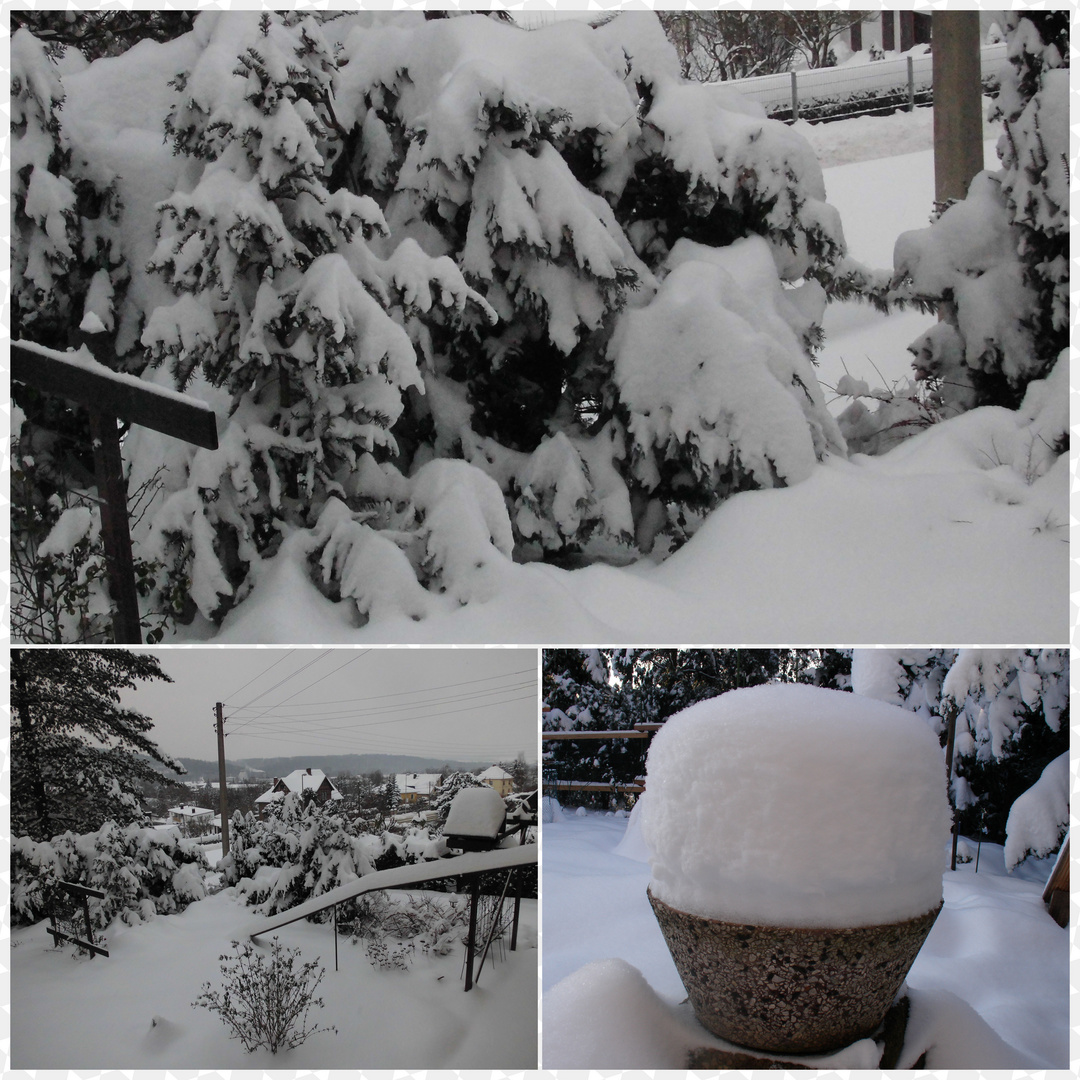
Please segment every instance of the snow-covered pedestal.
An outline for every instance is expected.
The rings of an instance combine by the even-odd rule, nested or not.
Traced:
[[[940,909],[950,821],[943,758],[934,733],[913,713],[852,695],[802,686],[782,685],[740,690],[696,705],[668,721],[650,748],[643,829],[652,868],[649,898],[700,1023],[725,1040],[771,1053],[804,1054],[831,1051],[872,1034],[885,1016]]]

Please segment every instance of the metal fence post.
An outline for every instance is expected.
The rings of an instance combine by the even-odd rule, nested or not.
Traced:
[[[915,105],[915,91],[913,61],[913,57],[909,54],[907,58],[908,100],[908,112],[914,111]]]
[[[799,105],[797,85],[797,75],[794,69],[791,73],[791,94],[792,116],[792,121],[795,122],[799,119]]]

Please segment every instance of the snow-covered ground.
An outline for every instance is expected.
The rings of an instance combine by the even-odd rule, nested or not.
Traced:
[[[683,549],[658,566],[647,559],[629,569],[598,565],[572,571],[541,565],[501,564],[491,598],[415,621],[402,613],[357,627],[353,605],[329,603],[307,580],[302,562],[278,557],[257,570],[254,594],[216,629],[204,623],[182,629],[183,640],[213,639],[223,643],[324,642],[589,642],[650,643],[710,641],[887,643],[905,641],[1065,641],[1068,631],[1067,460],[1032,484],[1013,413],[988,408],[925,431],[885,457],[826,460],[807,480],[788,489],[742,493],[722,505]],[[927,225],[933,202],[932,111],[923,109],[888,117],[867,117],[799,128],[823,160],[829,201],[839,209],[852,254],[869,266],[891,268],[893,243],[900,232]],[[935,321],[913,311],[884,317],[865,304],[841,304],[828,308],[818,379],[830,387],[846,372],[880,389],[911,375],[907,346]],[[986,161],[995,166],[996,128],[987,124]]]
[[[407,971],[376,969],[363,946],[339,936],[339,971],[334,971],[333,925],[297,922],[276,932],[281,945],[302,950],[302,961],[317,960],[327,970],[318,991],[325,1005],[309,1015],[309,1025],[336,1026],[337,1033],[316,1033],[297,1049],[273,1055],[263,1049],[248,1055],[213,1012],[191,1006],[207,981],[220,990],[219,955],[232,954],[231,941],[244,938],[253,921],[252,911],[228,889],[192,904],[184,911],[132,927],[117,922],[107,931],[108,958],[74,959],[71,948],[54,949],[42,923],[12,931],[11,1065],[17,1069],[148,1069],[173,1072],[190,1069],[442,1069],[527,1070],[537,1062],[537,901],[523,900],[517,952],[501,951],[493,964],[488,960],[475,987],[465,994],[461,978],[464,950],[459,942],[447,956],[424,955],[417,947]]]
[[[651,873],[638,829],[628,830],[627,816],[557,809],[544,826],[543,877],[543,1064],[545,1068],[637,1069],[684,1068],[688,1048],[722,1044],[697,1024],[645,894]],[[906,980],[912,1007],[905,1054],[929,1047],[927,1069],[1067,1069],[1069,1062],[1069,936],[1045,913],[1040,894],[1053,860],[1029,860],[1007,876],[1001,846],[983,844],[976,873],[974,860],[944,874],[944,908]],[[814,1068],[875,1068],[880,1050],[865,1039],[841,1054],[812,1060]],[[901,1058],[900,1068],[912,1068],[916,1057]]]

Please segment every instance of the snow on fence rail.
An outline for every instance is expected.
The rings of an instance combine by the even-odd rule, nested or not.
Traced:
[[[838,67],[785,72],[713,84],[730,89],[760,103],[772,117],[787,120],[849,117],[889,106],[913,108],[916,103],[932,103],[932,54],[925,53]],[[1006,44],[993,44],[981,48],[981,69],[984,86],[997,85],[1009,67]]]

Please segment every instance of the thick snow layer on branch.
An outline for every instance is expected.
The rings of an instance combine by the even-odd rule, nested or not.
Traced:
[[[1028,856],[1045,857],[1057,850],[1069,826],[1069,791],[1070,785],[1069,754],[1066,752],[1053,760],[1045,767],[1038,781],[1016,799],[1009,813],[1006,826],[1005,861],[1007,869],[1011,871]]]
[[[675,907],[707,917],[767,925],[844,926],[874,925],[919,916],[939,904],[950,822],[943,759],[936,738],[922,721],[902,709],[843,693],[792,684],[738,690],[697,704],[669,720],[654,739],[648,758],[648,799],[641,828],[651,853],[653,895]]]
[[[630,432],[648,456],[654,448],[662,454],[674,444],[691,444],[702,471],[729,469],[735,462],[763,488],[806,480],[820,454],[844,448],[842,438],[828,414],[810,362],[803,351],[791,324],[810,325],[782,288],[766,241],[753,236],[720,250],[679,241],[668,260],[671,270],[648,307],[626,313],[612,342],[616,382],[631,413]],[[646,455],[639,466],[639,476],[650,488],[659,480],[655,463]]]

